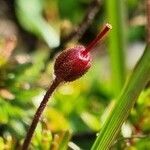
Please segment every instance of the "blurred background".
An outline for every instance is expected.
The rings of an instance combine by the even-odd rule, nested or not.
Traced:
[[[112,23],[113,29],[104,41],[97,46],[92,52],[93,58],[92,66],[88,73],[79,80],[61,85],[56,91],[50,100],[48,105],[36,130],[30,149],[33,150],[56,150],[60,148],[78,150],[82,149],[86,150],[90,149],[96,137],[96,133],[100,130],[105,119],[114,102],[119,94],[126,80],[132,71],[133,68],[142,54],[146,43],[146,0],[126,0],[124,1],[98,0],[7,0],[0,0],[0,149],[9,150],[15,150],[19,149],[22,143],[33,116],[47,89],[53,78],[53,64],[55,57],[58,53],[66,48],[79,44],[87,45],[97,34],[106,22]],[[122,127],[121,132],[111,149],[118,150],[122,149],[129,150],[150,150],[150,87],[148,83],[138,99],[126,123]]]

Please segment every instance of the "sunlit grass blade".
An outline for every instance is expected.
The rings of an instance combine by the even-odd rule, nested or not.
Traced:
[[[117,96],[120,92],[123,86],[125,79],[125,59],[124,55],[125,45],[125,22],[124,1],[120,0],[113,0],[115,1],[110,0],[106,0],[107,19],[112,25],[113,29],[110,34],[109,37],[109,44],[108,48],[110,57],[111,68],[112,72],[112,80],[113,90],[114,96]]]
[[[128,81],[125,85],[121,93],[121,94],[115,104],[106,120],[94,144],[92,148],[92,150],[106,150],[110,148],[119,132],[122,125],[127,118],[138,97],[148,81],[150,80],[150,44],[148,44],[145,50],[143,55],[133,71]]]

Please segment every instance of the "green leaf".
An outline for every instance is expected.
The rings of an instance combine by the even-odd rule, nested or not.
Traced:
[[[0,148],[3,149],[5,148],[5,146],[3,138],[0,137]]]
[[[48,24],[42,16],[43,5],[43,1],[39,0],[16,0],[16,13],[19,21],[23,28],[30,32],[31,32],[38,36],[42,37],[48,45],[48,46],[52,48],[57,47],[58,47],[60,43],[60,39],[58,34],[54,28],[49,24]]]
[[[86,126],[89,126],[92,130],[97,131],[100,129],[100,121],[93,115],[87,112],[83,112],[81,115],[82,120],[88,125]]]
[[[145,86],[150,79],[150,44],[148,44],[147,47],[146,47],[143,55],[133,71],[128,81],[125,85],[122,91],[115,104],[105,122],[92,148],[92,150],[106,150],[110,148],[115,139],[119,132],[122,125],[127,118],[138,97]]]
[[[64,131],[62,135],[61,136],[61,137],[59,145],[58,150],[66,150],[68,147],[68,143],[70,139],[71,135],[69,131]]]
[[[15,84],[20,84],[25,82],[29,82],[32,83],[33,81],[37,81],[38,78],[42,69],[44,68],[45,64],[45,60],[47,59],[48,55],[48,51],[44,50],[40,50],[36,51],[36,52],[32,54],[32,64],[27,64],[19,65],[13,70],[14,76],[15,74],[15,79],[12,80],[15,81]],[[14,88],[14,84],[13,87],[11,88]]]
[[[66,19],[66,18],[70,20],[74,23],[78,23],[83,18],[84,12],[85,9],[83,8],[80,1],[78,0],[58,0],[58,4],[60,11],[60,15],[61,17]]]
[[[125,23],[126,25],[125,18],[125,12],[124,10],[125,2],[121,0],[117,0],[111,1],[113,0],[107,0],[106,3],[107,14],[108,20],[112,25],[113,29],[110,33],[109,36],[109,48],[108,46],[111,63],[112,77],[112,88],[114,92],[114,96],[118,96],[118,95],[122,88],[124,84],[125,78],[125,60],[124,56],[125,44]]]

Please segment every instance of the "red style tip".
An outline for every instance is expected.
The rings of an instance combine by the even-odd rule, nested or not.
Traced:
[[[104,36],[108,33],[108,30],[109,32],[111,28],[112,30],[112,26],[108,23],[107,23],[96,37],[92,42],[89,43],[91,44],[88,44],[84,52],[84,54],[85,54],[92,50],[97,44],[100,40],[103,40],[101,39],[105,37]]]

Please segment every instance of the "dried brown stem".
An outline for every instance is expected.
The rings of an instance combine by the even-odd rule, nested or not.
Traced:
[[[85,16],[79,25],[69,34],[66,38],[62,39],[60,46],[58,47],[54,50],[52,52],[50,55],[50,58],[53,58],[57,52],[58,52],[63,49],[64,49],[64,46],[69,42],[74,40],[77,41],[81,39],[83,35],[92,23],[100,9],[101,3],[102,0],[92,0],[88,7],[86,12],[85,15]]]
[[[46,106],[49,99],[49,98],[56,88],[57,88],[61,81],[56,78],[55,79],[50,86],[45,95],[42,101],[35,114],[31,124],[28,131],[23,144],[22,149],[23,150],[28,150],[29,145],[31,141],[32,137],[37,125],[42,114]]]
[[[71,40],[76,40],[78,41],[83,35],[88,28],[92,23],[97,13],[99,12],[101,2],[100,4],[100,1],[102,0],[92,0],[87,9],[85,16],[81,22],[78,26],[65,40],[67,42]]]

